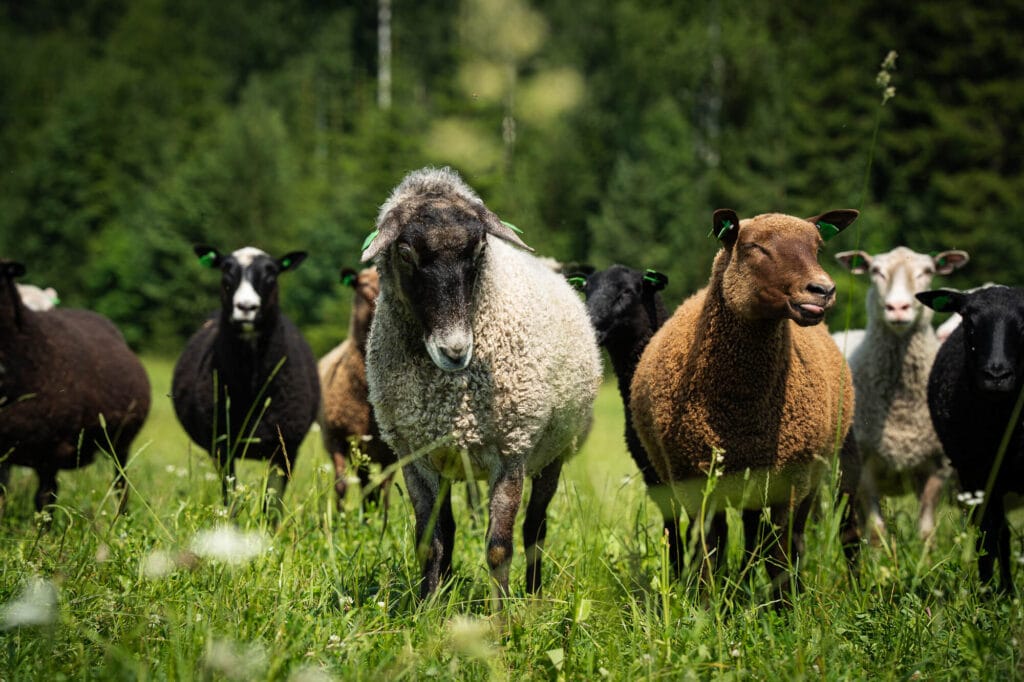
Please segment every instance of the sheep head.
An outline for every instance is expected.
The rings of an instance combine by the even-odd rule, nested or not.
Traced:
[[[965,291],[950,289],[940,289],[921,292],[916,295],[918,300],[935,311],[961,314],[962,318],[961,326],[952,333],[946,343],[962,345],[967,371],[979,393],[1000,397],[1017,394],[1024,375],[1024,289],[996,285]]]
[[[780,214],[765,214],[741,221],[731,209],[720,209],[714,213],[713,232],[723,244],[723,251],[716,263],[716,273],[721,266],[722,289],[727,305],[740,317],[750,320],[791,319],[801,326],[815,325],[822,321],[826,310],[834,304],[835,284],[818,262],[817,257],[823,241],[843,230],[857,218],[858,212],[854,210],[835,210],[807,219]]]
[[[502,239],[522,248],[529,249],[509,226],[492,213],[453,170],[428,168],[410,173],[382,206],[375,231],[368,240],[362,256],[363,261],[375,260],[381,273],[383,287],[395,286],[396,296],[419,323],[427,353],[436,366],[445,371],[459,371],[468,367],[473,351],[472,317],[474,310],[474,292],[479,272],[485,260],[488,235]]]
[[[297,268],[305,259],[307,254],[301,251],[291,252],[280,258],[274,259],[262,250],[252,247],[245,247],[225,256],[216,249],[206,245],[194,245],[194,251],[203,266],[221,269],[221,292],[222,318],[236,331],[244,337],[250,337],[275,320],[278,308],[278,296],[277,277],[280,273]]]
[[[664,289],[668,282],[667,276],[652,270],[643,272],[620,265],[613,265],[606,269],[590,274],[584,278],[582,289],[586,297],[587,309],[596,332],[598,345],[603,345],[620,331],[653,330],[657,326],[655,294]]]
[[[947,275],[966,264],[970,258],[965,251],[955,250],[944,251],[934,256],[923,254],[901,246],[890,251],[873,256],[863,251],[846,251],[836,255],[836,260],[854,274],[869,274],[871,281],[867,302],[869,316],[873,319],[881,319],[889,330],[898,335],[903,335],[920,324],[930,324],[931,312],[916,299],[915,295],[930,288],[934,274]]]

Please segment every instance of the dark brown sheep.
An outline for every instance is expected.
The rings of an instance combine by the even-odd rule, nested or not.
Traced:
[[[763,507],[770,507],[772,523],[790,538],[771,533],[768,569],[782,597],[788,582],[789,547],[798,554],[812,497],[839,441],[844,443],[853,417],[853,389],[849,368],[821,321],[834,300],[835,285],[816,260],[824,229],[834,233],[852,223],[858,212],[840,209],[807,220],[779,214],[765,214],[741,222],[732,210],[719,210],[714,215],[714,230],[723,244],[713,264],[709,285],[684,302],[650,341],[633,376],[631,405],[635,428],[659,476],[671,485],[676,500],[692,518],[699,518],[707,476],[722,473],[708,502],[711,523],[706,546],[713,564],[726,532],[724,506],[742,507],[749,558],[756,546]],[[857,478],[851,474],[846,486],[852,490]]]
[[[397,461],[392,449],[381,439],[369,402],[365,360],[367,340],[379,290],[378,274],[374,266],[357,273],[349,268],[342,271],[342,282],[354,289],[352,309],[347,338],[321,359],[318,364],[322,394],[322,409],[319,419],[324,446],[332,460],[335,471],[335,487],[340,508],[347,492],[346,473],[351,460],[353,440],[358,441],[358,448],[370,461],[387,468]],[[381,499],[381,491],[386,494],[392,475],[363,499]],[[370,481],[367,467],[361,465],[356,471],[365,492]]]
[[[115,487],[121,492],[118,513],[124,511],[128,498],[123,471],[129,457],[130,445],[147,417],[151,401],[150,386],[144,367],[128,347],[121,333],[109,320],[91,311],[61,308],[39,313],[26,308],[16,291],[14,279],[25,273],[23,264],[0,259],[0,508],[12,464],[35,469],[40,482],[34,501],[37,511],[57,501],[57,471],[91,464],[98,450],[109,451],[116,461]]]

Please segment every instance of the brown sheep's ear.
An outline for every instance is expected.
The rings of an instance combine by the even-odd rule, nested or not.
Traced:
[[[344,268],[340,270],[340,281],[343,285],[355,289],[358,282],[358,275],[357,271],[351,268]]]
[[[668,285],[668,277],[665,275],[652,269],[647,269],[644,274],[642,281],[644,290],[655,291],[661,291]]]
[[[303,251],[293,251],[278,259],[277,262],[279,269],[282,272],[296,269],[307,257],[307,252]]]
[[[362,253],[360,261],[365,263],[372,260],[381,252],[395,241],[401,232],[401,225],[397,214],[397,209],[392,209],[380,222],[376,228],[366,238],[362,246]]]
[[[223,261],[223,256],[213,247],[203,244],[197,244],[193,246],[194,253],[199,259],[200,264],[208,268],[212,268],[219,267]]]
[[[873,259],[871,255],[864,251],[856,250],[841,252],[835,255],[835,259],[848,270],[854,274],[863,274],[869,271]]]
[[[14,261],[8,261],[0,263],[0,267],[3,275],[9,278],[14,278],[23,276],[26,272],[26,268],[22,263]]]
[[[481,204],[477,211],[478,217],[483,223],[487,232],[516,246],[527,251],[535,251],[521,240],[517,233],[521,233],[522,231],[510,223],[501,220],[491,211]]]
[[[936,274],[945,275],[951,274],[955,270],[960,268],[967,264],[969,260],[969,256],[966,251],[958,250],[948,250],[940,253],[934,256],[933,260],[936,270]]]
[[[954,289],[943,288],[941,289],[925,291],[917,293],[916,296],[922,303],[937,312],[952,313],[960,311],[966,298],[962,292]]]
[[[859,211],[852,209],[838,209],[826,212],[817,216],[807,218],[808,221],[816,225],[823,240],[827,241],[838,234],[847,227],[854,222],[859,215]]]
[[[730,247],[734,244],[738,236],[739,228],[739,219],[735,211],[731,209],[717,209],[713,215],[713,222],[712,235],[721,241],[725,246]]]

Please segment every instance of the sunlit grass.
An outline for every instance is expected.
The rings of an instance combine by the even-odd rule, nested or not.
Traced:
[[[220,502],[220,484],[208,455],[192,446],[175,420],[168,396],[171,362],[149,358],[155,405],[127,470],[132,489],[128,516],[115,520],[109,460],[61,476],[60,502],[50,532],[39,533],[32,507],[35,476],[20,469],[12,477],[7,514],[0,526],[0,605],[53,616],[11,626],[0,634],[0,679],[508,679],[674,679],[720,677],[779,679],[1008,679],[1019,677],[1024,614],[1016,598],[985,594],[975,579],[974,532],[948,500],[941,509],[935,547],[929,550],[915,537],[915,506],[909,497],[888,504],[890,525],[897,540],[890,548],[864,548],[858,581],[851,581],[833,536],[831,506],[824,501],[808,534],[803,589],[791,611],[772,609],[763,570],[742,581],[732,571],[721,574],[710,597],[700,592],[693,577],[670,581],[658,515],[623,444],[621,405],[613,383],[601,388],[593,428],[583,451],[566,466],[562,485],[551,506],[543,595],[524,598],[524,564],[519,537],[512,572],[513,597],[504,623],[490,614],[483,539],[485,520],[470,520],[462,485],[454,488],[457,529],[453,580],[427,603],[417,603],[418,571],[412,552],[413,520],[400,483],[394,491],[389,524],[355,504],[337,515],[328,460],[315,432],[304,442],[279,527],[269,527],[260,511],[265,463],[244,463],[239,468],[238,515],[229,519]],[[56,614],[31,601],[51,593],[38,585],[51,585],[58,596]]]

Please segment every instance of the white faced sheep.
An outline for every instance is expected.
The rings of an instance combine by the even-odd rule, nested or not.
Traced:
[[[534,480],[523,528],[527,562],[526,588],[533,593],[541,586],[541,554],[546,532],[546,509],[556,490],[563,460],[579,447],[590,426],[592,404],[601,378],[601,364],[585,307],[566,280],[530,254],[513,229],[498,219],[454,171],[428,168],[408,174],[380,209],[376,232],[363,254],[363,261],[375,260],[382,283],[366,355],[370,395],[383,437],[401,458],[419,455],[402,469],[415,512],[417,543],[422,563],[421,597],[431,594],[450,572],[455,529],[450,497],[449,479],[486,478],[490,484],[487,559],[497,598],[507,595],[514,524],[526,476]]]
[[[936,311],[959,313],[964,319],[939,349],[928,382],[928,403],[935,430],[957,474],[962,488],[981,500],[981,508],[974,512],[974,520],[981,527],[977,545],[980,579],[985,582],[992,581],[994,564],[998,559],[1001,590],[1012,591],[1010,533],[1007,523],[1005,498],[1008,493],[1024,494],[1024,433],[1021,428],[1020,402],[1024,385],[1024,289],[1001,286],[993,286],[965,292],[948,289],[920,292],[916,298]],[[1012,423],[1012,431],[1000,461],[1001,442]]]
[[[58,296],[56,291],[53,287],[41,288],[36,285],[16,283],[17,292],[26,308],[33,311],[40,312],[52,309],[58,304]]]
[[[358,441],[358,446],[370,461],[386,467],[397,462],[394,453],[381,438],[369,401],[365,362],[367,342],[379,291],[379,281],[376,269],[371,267],[358,272],[350,269],[342,269],[342,282],[354,290],[353,302],[347,338],[319,361],[318,366],[322,389],[322,411],[319,419],[324,445],[332,459],[335,470],[335,485],[339,507],[347,494],[346,472],[351,455],[353,438]],[[370,483],[367,467],[361,466],[356,469],[364,491]],[[390,478],[363,500],[380,499],[382,489],[385,493]]]
[[[714,213],[713,231],[724,245],[714,260],[709,285],[684,302],[648,343],[633,377],[631,407],[636,431],[660,478],[671,485],[675,498],[692,520],[699,518],[707,477],[720,474],[708,503],[711,510],[704,568],[715,565],[724,545],[726,528],[723,504],[742,508],[748,560],[757,546],[763,507],[771,508],[771,520],[788,537],[768,539],[772,560],[766,564],[779,595],[784,597],[790,546],[799,555],[804,527],[814,494],[839,442],[843,444],[843,467],[856,466],[855,447],[846,436],[853,416],[853,388],[846,363],[821,321],[834,300],[835,284],[816,261],[823,235],[830,236],[850,225],[858,214],[852,210],[834,210],[806,220],[781,214],[764,214],[741,222],[732,210],[722,209]],[[843,490],[854,489],[853,472],[844,470]],[[846,533],[855,533],[855,523],[847,523]]]
[[[597,334],[597,342],[607,350],[617,377],[619,390],[624,406],[625,436],[627,447],[643,477],[649,493],[658,505],[664,520],[664,531],[668,539],[670,560],[675,568],[681,565],[681,547],[676,512],[662,481],[649,459],[636,433],[630,409],[630,387],[637,364],[650,339],[668,317],[660,292],[668,283],[667,276],[652,270],[641,271],[617,264],[604,270],[582,275],[579,284],[585,294],[587,309]],[[570,282],[577,278],[569,277]]]
[[[0,259],[0,509],[12,464],[35,469],[40,482],[34,501],[37,511],[57,500],[57,470],[75,468],[89,464],[98,450],[109,451],[116,463],[115,486],[121,492],[118,513],[126,509],[127,493],[123,471],[130,453],[130,445],[146,419],[151,399],[149,382],[143,366],[128,347],[118,329],[106,318],[87,310],[57,309],[39,313],[25,308],[12,280],[26,272],[23,264]]]
[[[873,541],[886,533],[880,506],[880,495],[898,495],[913,487],[920,501],[918,531],[923,540],[929,538],[934,530],[936,508],[942,488],[950,472],[927,409],[927,380],[939,344],[932,326],[932,311],[915,299],[915,294],[929,288],[934,275],[947,275],[969,262],[965,251],[945,251],[934,256],[918,253],[906,247],[897,248],[873,256],[863,251],[849,251],[836,254],[836,260],[854,274],[870,274],[871,281],[866,300],[868,322],[863,339],[849,359],[855,387],[856,403],[853,431],[862,460],[860,497],[866,508],[866,519]]]
[[[320,389],[313,353],[294,324],[279,309],[277,275],[296,268],[306,257],[305,252],[293,252],[276,260],[257,248],[245,247],[225,256],[210,246],[198,245],[194,249],[202,264],[222,270],[220,314],[208,320],[188,341],[175,367],[172,382],[172,397],[176,415],[191,439],[214,457],[221,472],[225,505],[237,458],[270,459],[271,471],[267,481],[268,499],[280,503],[301,443],[318,412]]]

